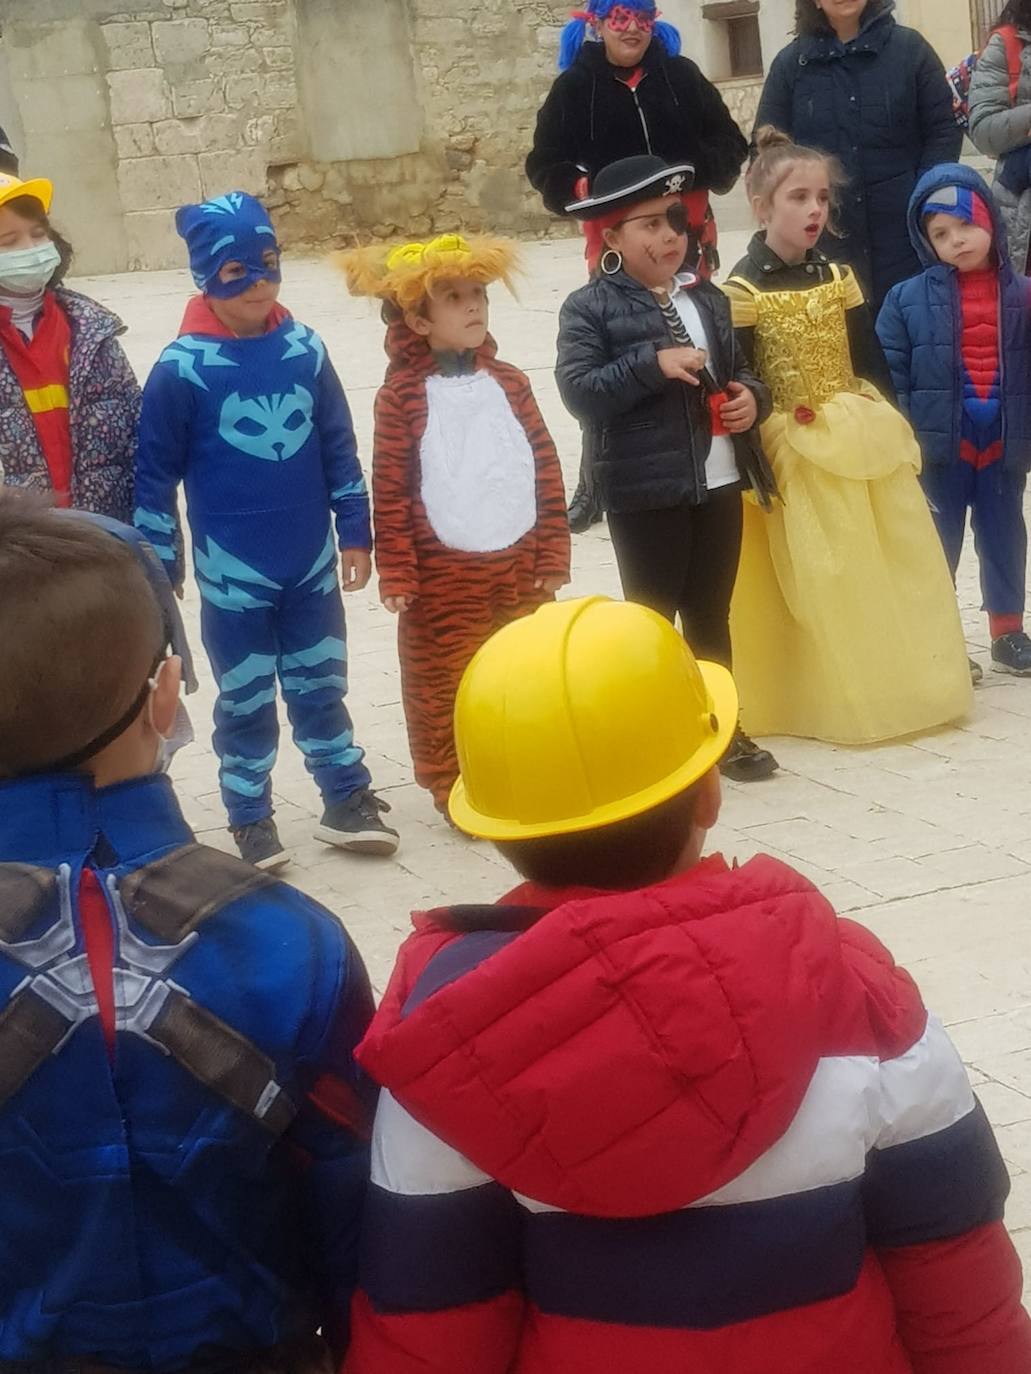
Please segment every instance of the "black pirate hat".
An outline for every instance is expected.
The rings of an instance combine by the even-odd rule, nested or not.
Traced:
[[[566,206],[567,213],[584,220],[596,219],[653,198],[670,195],[679,195],[692,190],[695,168],[687,161],[670,165],[655,155],[638,155],[611,163],[599,171],[592,181],[589,197]]]

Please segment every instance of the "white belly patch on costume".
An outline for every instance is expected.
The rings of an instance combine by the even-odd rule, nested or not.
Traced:
[[[443,545],[459,551],[479,553],[498,551],[514,545],[533,528],[537,521],[536,468],[531,445],[500,384],[485,371],[454,377],[433,376],[427,379],[428,417],[420,451],[422,479],[421,495],[431,527]]]

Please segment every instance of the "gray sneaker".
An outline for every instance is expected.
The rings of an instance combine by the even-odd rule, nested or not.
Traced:
[[[240,827],[230,829],[242,859],[260,870],[271,870],[280,868],[290,862],[290,854],[281,843],[275,823],[271,817]]]
[[[352,852],[383,856],[393,855],[399,847],[399,833],[383,821],[381,813],[390,811],[391,807],[368,788],[362,788],[344,799],[326,807],[320,824],[315,831],[315,837],[324,843]]]

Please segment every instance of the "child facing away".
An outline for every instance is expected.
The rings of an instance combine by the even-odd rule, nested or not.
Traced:
[[[1021,1267],[1002,1220],[1009,1182],[993,1133],[946,1032],[884,947],[864,927],[839,918],[811,882],[777,860],[760,855],[738,868],[701,851],[720,810],[719,760],[734,736],[738,698],[729,672],[696,659],[663,617],[641,607],[596,598],[548,606],[497,634],[472,661],[459,693],[455,724],[463,772],[450,806],[460,828],[494,842],[525,880],[493,906],[460,906],[419,915],[358,1058],[381,1087],[348,1374],[598,1374],[1025,1374],[1031,1366],[1031,1323],[1021,1306]]]
[[[368,1160],[365,1125],[373,1097],[351,1054],[371,1016],[372,998],[362,961],[336,918],[313,900],[230,856],[195,843],[167,778],[155,770],[178,710],[180,663],[167,655],[166,628],[147,574],[130,545],[77,517],[63,518],[10,491],[0,495],[0,1025],[0,1218],[9,1261],[0,1275],[0,1360],[25,1371],[65,1368],[171,1371],[217,1369],[227,1374],[317,1374],[344,1353]]]
[[[458,772],[453,730],[454,702],[461,676],[476,650],[500,627],[551,599],[570,577],[570,539],[558,456],[524,373],[498,359],[488,328],[487,285],[510,276],[515,248],[502,240],[444,235],[427,244],[414,243],[390,250],[355,250],[339,257],[354,292],[383,299],[389,363],[386,381],[377,396],[373,480],[376,559],[383,605],[399,616],[398,641],[404,708],[416,781],[431,792],[436,807],[443,815]]]
[[[840,174],[832,159],[767,127],[757,133],[758,156],[749,173],[749,192],[761,229],[726,284],[741,347],[773,392],[774,410],[762,427],[762,438],[784,500],[768,512],[747,508],[741,567],[732,610],[736,676],[745,726],[760,733],[806,736],[843,744],[874,743],[938,727],[961,718],[972,706],[970,677],[958,612],[941,548],[919,484],[920,453],[909,426],[892,405],[889,373],[852,269],[832,264],[816,246],[829,221]]]
[[[921,478],[953,577],[958,567],[969,509],[980,566],[983,608],[988,614],[992,667],[999,672],[1031,677],[1031,641],[1024,629],[1027,535],[1023,513],[1023,499],[1031,457],[1031,281],[1015,273],[1009,260],[1005,227],[985,182],[971,168],[949,163],[929,171],[915,189],[910,208],[910,233],[926,271],[892,289],[876,322],[901,406],[917,433],[925,459]]]
[[[204,294],[189,301],[178,340],[164,350],[145,387],[136,468],[136,523],[162,556],[176,586],[184,577],[178,536],[177,487],[184,481],[200,595],[202,635],[218,687],[214,741],[230,828],[242,856],[262,868],[277,868],[289,860],[273,819],[270,776],[277,750],[276,680],[278,676],[296,742],[322,795],[325,810],[314,835],[325,843],[358,852],[392,854],[399,837],[381,818],[387,807],[371,790],[371,780],[345,704],[347,644],[336,551],[338,541],[345,593],[363,588],[371,575],[369,504],[346,398],[321,338],[279,305],[280,255],[272,223],[257,199],[236,192],[178,212],[177,227],[187,244],[194,279]]]
[[[612,163],[597,174],[588,197],[567,207],[574,217],[599,221],[606,246],[598,276],[568,297],[561,310],[556,376],[563,401],[580,423],[595,428],[594,476],[607,512],[624,595],[674,620],[679,614],[685,637],[698,655],[731,667],[729,609],[739,561],[742,524],[742,478],[751,475],[745,437],[769,410],[769,389],[753,376],[735,339],[728,303],[717,287],[681,269],[687,244],[687,223],[681,197],[694,176],[690,164],[668,165],[655,156],[639,156]],[[768,777],[778,768],[775,759],[738,729],[722,765],[725,775],[742,783]]]
[[[57,507],[82,509],[127,523],[132,521],[132,471],[140,403],[139,385],[117,338],[126,328],[113,313],[89,298],[61,285],[72,261],[72,247],[49,223],[53,183],[40,177],[26,182],[2,168],[9,164],[0,141],[0,460],[7,485],[45,492]]]

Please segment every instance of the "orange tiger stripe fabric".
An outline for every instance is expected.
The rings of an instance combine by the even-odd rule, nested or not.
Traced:
[[[498,629],[554,598],[533,584],[541,578],[569,581],[570,543],[564,486],[556,449],[523,372],[496,359],[496,347],[490,337],[476,355],[475,368],[486,370],[498,382],[529,440],[535,460],[537,513],[535,528],[510,547],[491,553],[468,553],[445,546],[432,528],[421,497],[420,449],[428,418],[426,379],[438,369],[426,342],[398,322],[388,330],[387,345],[390,367],[376,401],[372,480],[376,561],[382,597],[413,597],[410,607],[400,615],[398,637],[403,703],[416,781],[431,792],[438,809],[443,810],[458,773],[452,722],[457,689],[465,667],[481,645]]]

